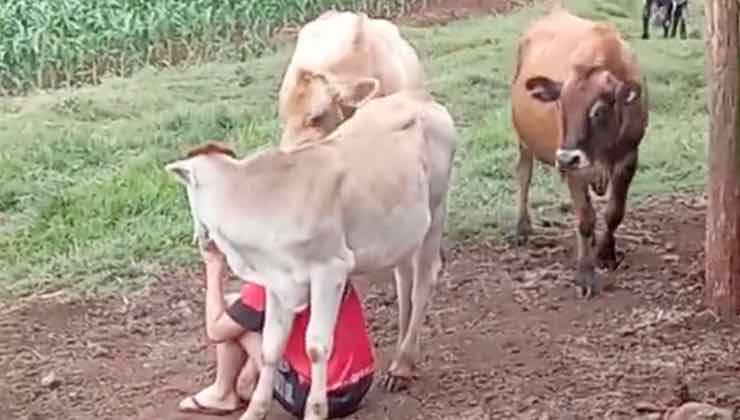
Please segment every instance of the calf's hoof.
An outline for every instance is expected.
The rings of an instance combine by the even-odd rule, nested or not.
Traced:
[[[641,38],[646,40],[649,39],[649,35],[644,33],[643,33]]]
[[[246,411],[238,420],[265,420],[267,416],[271,402],[267,402],[252,400],[249,405]]]
[[[305,410],[304,420],[326,420],[328,417],[328,406],[326,401],[320,402],[316,401],[316,402],[307,401],[306,405]]]
[[[406,390],[414,378],[414,371],[413,364],[394,361],[391,366],[381,379],[380,384],[386,391],[394,393]]]
[[[591,299],[598,295],[601,289],[598,275],[592,270],[587,271],[578,271],[576,275],[577,298],[586,300]]]
[[[387,392],[396,393],[407,390],[409,387],[412,379],[411,377],[399,376],[395,375],[389,371],[385,373],[381,380],[381,385]]]

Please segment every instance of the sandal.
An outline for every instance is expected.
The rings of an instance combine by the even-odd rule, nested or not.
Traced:
[[[191,396],[190,400],[195,407],[190,407],[184,408],[178,407],[179,411],[187,413],[193,413],[207,415],[220,416],[224,416],[246,408],[248,406],[242,400],[236,408],[230,409],[223,409],[219,408],[207,407],[203,405],[197,400],[195,396]]]

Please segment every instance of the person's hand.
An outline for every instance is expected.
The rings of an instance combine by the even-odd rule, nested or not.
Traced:
[[[228,277],[226,260],[224,255],[218,248],[212,240],[209,240],[204,243],[199,245],[201,256],[206,266],[206,283],[207,285],[211,284],[221,286],[227,281]]]
[[[213,240],[208,240],[203,243],[199,244],[199,250],[202,258],[206,266],[214,266],[223,265],[226,263],[224,254],[220,251]]]

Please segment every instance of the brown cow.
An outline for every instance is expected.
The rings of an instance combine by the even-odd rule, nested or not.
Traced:
[[[612,269],[617,267],[614,233],[623,220],[629,187],[637,168],[639,146],[645,133],[648,121],[647,86],[641,79],[639,67],[635,56],[612,24],[595,22],[575,16],[560,7],[532,24],[519,40],[516,72],[512,86],[512,121],[519,138],[519,159],[516,170],[519,185],[517,237],[524,243],[532,230],[528,208],[528,194],[535,159],[558,168],[569,189],[577,219],[577,265],[576,282],[583,297],[589,297],[598,292],[599,284],[595,271],[595,264]],[[611,191],[605,215],[606,230],[597,245],[595,235],[595,213],[589,193],[589,185],[602,197],[609,186]],[[596,244],[596,256],[591,250]]]
[[[299,33],[296,47],[282,81],[279,93],[279,116],[283,127],[281,145],[292,145],[324,138],[371,98],[385,96],[405,89],[414,90],[423,89],[425,77],[422,65],[415,50],[402,36],[397,26],[387,20],[370,18],[362,13],[327,11],[319,17],[303,26]]]

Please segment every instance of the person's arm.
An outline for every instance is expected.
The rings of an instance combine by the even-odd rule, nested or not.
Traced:
[[[212,241],[209,241],[204,248],[201,248],[201,254],[206,267],[206,296],[205,303],[206,333],[209,340],[217,343],[233,339],[238,337],[244,333],[244,329],[229,316],[225,311],[225,306],[223,288],[228,279],[228,267],[224,256]]]

